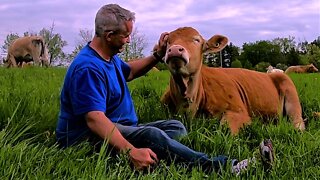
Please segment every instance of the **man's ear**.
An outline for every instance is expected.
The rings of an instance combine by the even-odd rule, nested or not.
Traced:
[[[105,34],[105,39],[106,37],[107,41],[111,41],[111,35],[114,34],[114,31],[110,31]]]
[[[221,51],[228,43],[228,38],[224,36],[220,35],[216,35],[212,36],[208,41],[207,40],[204,46],[204,52],[208,52],[207,51],[216,53],[217,52]]]

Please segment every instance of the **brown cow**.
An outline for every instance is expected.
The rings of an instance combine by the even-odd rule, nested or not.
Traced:
[[[32,61],[37,65],[42,65],[40,64],[47,66],[49,65],[48,55],[48,51],[45,45],[43,38],[40,36],[25,36],[27,37],[22,37],[15,40],[11,44],[8,49],[8,53],[6,62],[6,66],[9,67],[22,67],[23,63],[27,63]]]
[[[178,113],[185,112],[190,115],[191,118],[198,114],[203,113],[211,117],[221,117],[221,123],[228,123],[230,129],[232,134],[237,134],[241,128],[246,124],[250,124],[252,116],[257,115],[268,118],[273,117],[277,117],[284,112],[290,117],[295,128],[305,130],[305,125],[302,116],[301,107],[296,89],[291,79],[285,73],[272,73],[268,74],[245,69],[231,68],[214,68],[203,65],[203,53],[208,51],[217,52],[221,50],[227,45],[228,40],[225,36],[217,35],[213,36],[207,41],[194,29],[190,27],[184,27],[169,33],[166,52],[164,59],[171,73],[170,82],[169,87],[160,100],[168,106],[170,110]]]
[[[318,69],[312,64],[308,64],[310,65],[305,65],[291,66],[287,68],[285,72],[286,74],[293,73],[311,73],[318,72]]]

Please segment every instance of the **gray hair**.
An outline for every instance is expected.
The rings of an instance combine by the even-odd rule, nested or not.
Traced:
[[[100,8],[96,15],[95,22],[95,32],[96,36],[101,37],[103,36],[106,31],[111,31],[118,32],[116,31],[124,30],[126,21],[135,21],[135,13],[123,8],[116,4],[107,4]]]

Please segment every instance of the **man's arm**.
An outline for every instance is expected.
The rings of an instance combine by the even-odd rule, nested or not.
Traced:
[[[111,120],[107,118],[103,112],[99,111],[92,111],[88,113],[87,113],[85,117],[87,124],[91,131],[100,136],[102,139],[107,140],[108,143],[113,146],[120,151],[130,151],[129,155],[136,169],[142,169],[151,165],[152,164],[156,163],[157,159],[156,155],[151,149],[147,148],[136,148],[124,138],[120,132],[117,128],[111,121]]]
[[[131,69],[131,71],[129,77],[128,76],[127,81],[130,81],[145,74],[160,61],[165,54],[167,40],[168,34],[167,32],[161,34],[159,41],[157,45],[158,47],[156,56],[152,55],[147,57],[129,61],[128,63]]]
[[[131,69],[129,77],[128,76],[127,81],[130,81],[141,76],[145,74],[153,67],[159,62],[153,55],[146,57],[138,59],[139,60],[132,60],[128,62],[129,65]]]
[[[121,134],[120,132],[112,122],[107,118],[103,112],[99,111],[92,111],[86,114],[86,121],[88,126],[93,132],[101,137],[101,138],[109,141],[108,143],[112,145],[121,151],[125,151],[134,148]]]

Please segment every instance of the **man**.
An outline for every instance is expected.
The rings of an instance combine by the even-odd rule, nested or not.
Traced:
[[[70,66],[68,70],[65,78],[61,95],[61,107],[56,131],[57,141],[63,147],[67,147],[73,144],[86,140],[91,142],[104,141],[108,142],[110,146],[120,151],[129,152],[130,159],[136,169],[143,169],[157,163],[159,159],[173,160],[185,163],[191,167],[200,165],[205,170],[214,171],[225,165],[228,157],[220,156],[212,158],[201,152],[197,152],[178,142],[175,139],[186,134],[186,130],[183,124],[176,120],[165,120],[139,125],[129,90],[126,82],[136,78],[146,73],[156,64],[161,60],[165,53],[167,33],[161,34],[158,44],[159,48],[153,55],[133,61],[127,63],[121,60],[117,54],[122,51],[125,44],[130,42],[130,35],[132,31],[135,18],[134,13],[127,10],[115,4],[109,4],[104,6],[97,12],[95,20],[95,36],[79,53]],[[241,167],[238,163],[234,163],[236,170],[245,169],[247,165]]]

